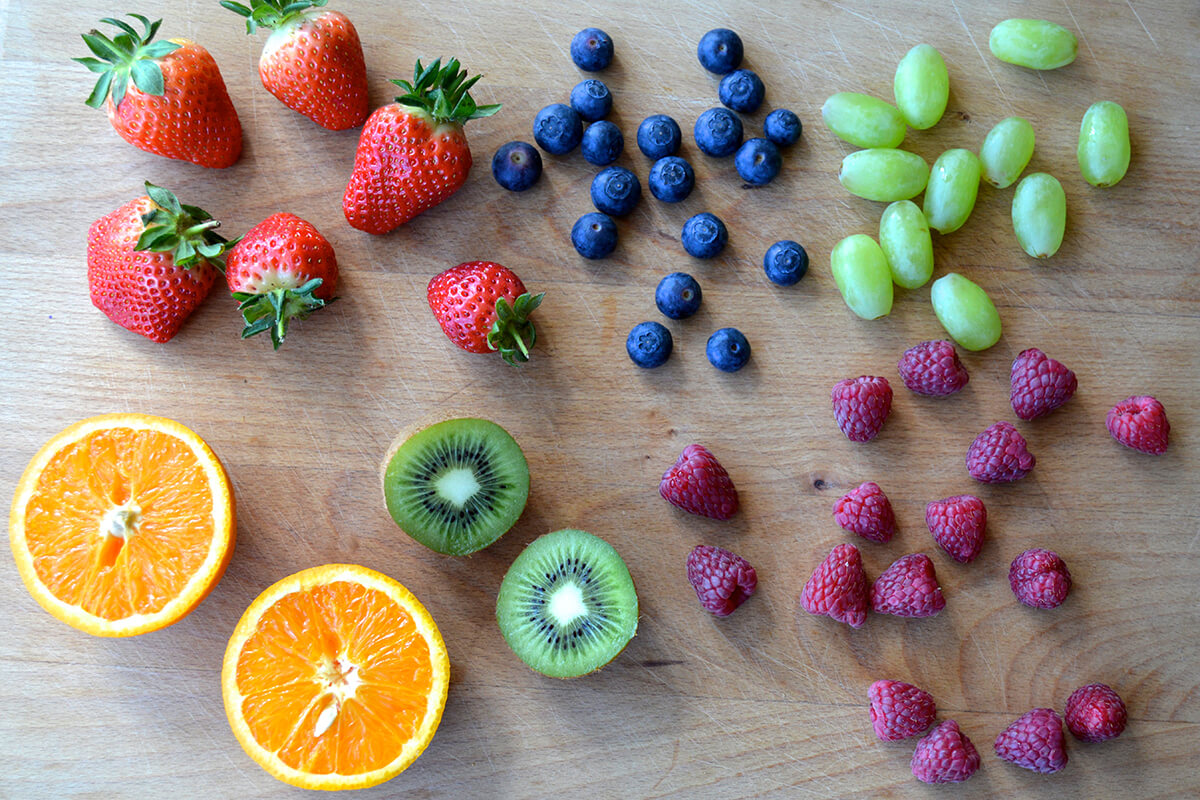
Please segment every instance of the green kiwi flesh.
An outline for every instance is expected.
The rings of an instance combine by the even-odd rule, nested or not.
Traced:
[[[533,670],[553,678],[574,678],[594,672],[614,659],[635,635],[638,622],[638,600],[629,569],[614,548],[599,537],[581,530],[565,529],[543,535],[527,546],[511,565],[502,582],[497,602],[496,617],[503,637],[515,654]]]
[[[482,419],[464,418],[443,421],[422,429],[403,442],[388,459],[383,476],[383,489],[387,509],[397,525],[415,540],[437,552],[457,556],[471,554],[493,543],[513,526],[524,509],[528,497],[530,477],[524,453],[511,435],[496,423]]]

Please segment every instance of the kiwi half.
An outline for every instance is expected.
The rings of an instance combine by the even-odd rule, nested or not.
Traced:
[[[495,422],[474,418],[460,418],[436,423],[411,435],[388,453],[383,473],[383,492],[388,512],[399,527],[412,538],[431,549],[444,554],[460,556],[473,553],[493,543],[513,526],[527,503],[530,479],[528,464],[521,449],[511,435]]]
[[[635,635],[638,621],[638,598],[627,566],[613,547],[597,536],[581,530],[565,529],[543,535],[527,546],[511,565],[504,578],[498,596],[496,614],[501,633],[513,652],[533,670],[553,678],[574,678],[594,672],[613,660]]]

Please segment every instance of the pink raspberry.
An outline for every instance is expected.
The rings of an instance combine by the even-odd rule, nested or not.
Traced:
[[[928,784],[958,783],[968,780],[980,767],[980,756],[974,745],[952,718],[942,722],[927,735],[918,741],[910,763],[912,774],[919,780]]]
[[[686,564],[688,579],[694,588],[702,606],[716,616],[728,616],[749,597],[754,594],[757,583],[756,571],[745,559],[719,547],[699,545],[690,552]]]
[[[945,396],[958,392],[967,385],[970,377],[961,362],[954,347],[949,341],[939,340],[923,342],[905,351],[897,366],[902,382],[913,392],[927,396]]]
[[[1077,390],[1077,379],[1075,373],[1056,360],[1050,358],[1037,348],[1031,348],[1021,352],[1013,362],[1010,375],[1010,401],[1015,414],[1022,420],[1031,420],[1049,413],[1067,402]]]
[[[856,378],[839,381],[833,388],[831,396],[834,415],[840,429],[850,441],[863,442],[870,441],[878,434],[891,408],[893,393],[888,381],[884,377],[862,376]]]
[[[1065,767],[1068,759],[1065,747],[1065,741],[1060,716],[1051,708],[1036,708],[1023,715],[997,736],[994,745],[995,754],[1003,760],[1032,771],[1045,774],[1058,772]]]
[[[932,560],[925,554],[918,553],[904,556],[897,560],[882,573],[871,586],[870,595],[871,609],[878,613],[913,618],[934,616],[945,608],[945,601],[937,580]]]
[[[966,457],[967,470],[971,477],[983,483],[998,483],[1016,481],[1026,476],[1035,466],[1035,457],[1028,451],[1026,442],[1011,423],[1001,421],[993,424],[977,436],[968,449]]]
[[[1101,742],[1116,738],[1124,731],[1127,721],[1127,709],[1119,695],[1110,687],[1104,684],[1096,683],[1083,686],[1075,690],[1067,700],[1065,710],[1065,719],[1067,727],[1075,738],[1085,742]]]
[[[1071,576],[1063,560],[1054,552],[1040,548],[1033,548],[1020,553],[1011,563],[1009,573],[1010,586],[1020,602],[1033,608],[1048,609],[1056,608],[1064,602],[1072,584]]]
[[[868,606],[868,585],[860,554],[853,544],[841,544],[836,546],[815,570],[804,586],[801,597],[801,604],[805,611],[814,615],[824,615],[857,629],[865,623]]]
[[[1151,396],[1133,396],[1114,406],[1108,413],[1106,421],[1107,429],[1114,439],[1124,445],[1144,453],[1155,455],[1161,455],[1167,451],[1170,427],[1161,403]]]
[[[844,529],[858,534],[869,540],[881,543],[889,542],[896,530],[894,511],[887,497],[875,482],[865,482],[840,498],[834,505],[834,520]]]
[[[936,706],[931,695],[911,684],[892,680],[877,680],[869,687],[868,694],[870,704],[869,715],[876,735],[882,741],[897,741],[923,733],[933,724],[936,714]]]
[[[982,548],[987,519],[986,508],[980,498],[970,495],[957,495],[929,503],[926,508],[925,517],[926,523],[936,543],[958,563],[968,563],[976,558]]]
[[[660,483],[660,493],[668,502],[690,513],[722,520],[731,518],[737,511],[739,504],[737,492],[728,473],[709,450],[698,444],[692,444],[685,448],[673,466],[665,472]]]

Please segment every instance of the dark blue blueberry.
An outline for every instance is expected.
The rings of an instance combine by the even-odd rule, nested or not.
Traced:
[[[547,106],[537,113],[533,125],[534,139],[541,148],[552,154],[561,155],[571,152],[580,144],[583,132],[582,121],[577,113],[566,104],[556,103]]]
[[[491,166],[493,175],[498,184],[508,190],[516,192],[523,191],[534,185],[541,176],[543,168],[541,156],[537,149],[525,142],[513,141],[501,146],[494,155]]]
[[[656,114],[648,117],[640,124],[637,133],[637,143],[643,154],[652,159],[656,159],[675,154],[679,149],[682,137],[680,128],[676,121],[667,115]]]
[[[633,362],[642,368],[654,368],[660,366],[668,360],[673,348],[673,341],[670,331],[659,322],[647,321],[638,324],[629,333],[626,344],[627,352]]]
[[[570,47],[570,54],[576,66],[585,71],[592,72],[602,70],[609,66],[612,60],[614,51],[612,39],[607,33],[597,28],[585,28],[577,33],[572,40]]]
[[[695,179],[694,170],[686,160],[677,156],[667,156],[656,161],[651,168],[648,181],[650,190],[654,197],[663,202],[673,203],[683,201],[694,189]]]
[[[757,74],[749,70],[739,69],[726,75],[721,81],[718,88],[718,96],[721,103],[732,110],[744,113],[753,113],[759,108],[764,99],[765,89],[763,83]]]
[[[777,146],[783,147],[792,145],[799,139],[802,133],[802,123],[796,114],[787,109],[775,109],[764,119],[764,135]]]
[[[599,166],[604,166],[610,164],[616,160],[622,152],[624,142],[622,133],[616,125],[607,121],[599,121],[591,124],[585,129],[582,140],[581,149],[582,155],[589,163]]]
[[[617,227],[615,221],[605,214],[590,212],[580,217],[573,226],[571,234],[572,244],[580,255],[589,259],[601,259],[611,254],[617,245]]]
[[[728,232],[723,222],[712,213],[704,212],[687,219],[682,229],[681,240],[686,251],[695,258],[711,258],[723,251],[728,239]]]
[[[594,122],[603,118],[609,114],[612,108],[613,100],[610,90],[602,81],[595,79],[586,79],[575,85],[570,94],[570,105],[584,121]]]
[[[694,137],[697,147],[705,154],[716,157],[732,156],[743,140],[743,127],[739,116],[724,108],[713,108],[701,113],[694,126]]]
[[[702,66],[710,72],[721,75],[731,72],[740,65],[744,52],[743,44],[738,34],[731,30],[723,28],[708,31],[701,39],[697,49],[697,56]]]
[[[701,287],[691,275],[679,271],[668,275],[659,282],[655,294],[655,303],[661,313],[672,319],[682,319],[692,316],[699,308],[702,298]]]
[[[726,372],[735,372],[742,368],[750,358],[751,352],[750,344],[742,333],[736,329],[727,327],[719,329],[712,334],[708,340],[706,347],[706,354],[711,364],[719,370]]]
[[[764,185],[771,182],[779,173],[782,165],[782,158],[776,145],[764,138],[752,138],[744,142],[735,154],[735,167],[742,180],[753,185]]]
[[[807,272],[809,261],[807,253],[803,247],[795,241],[787,240],[781,240],[770,246],[764,255],[763,265],[766,276],[775,284],[783,286],[789,286],[793,285],[803,278]]]
[[[614,216],[625,216],[635,208],[641,196],[641,185],[636,175],[626,168],[614,166],[602,170],[593,180],[591,187],[591,200],[599,211]]]

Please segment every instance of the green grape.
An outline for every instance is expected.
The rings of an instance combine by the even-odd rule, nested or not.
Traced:
[[[1071,63],[1076,59],[1078,45],[1075,35],[1066,28],[1046,20],[1028,19],[1008,19],[999,23],[992,29],[989,39],[989,46],[993,55],[1001,61],[1037,70],[1055,69]]]
[[[872,238],[864,234],[855,234],[841,240],[834,248],[831,254],[831,270],[836,284],[847,306],[862,319],[874,319],[889,314],[893,301],[893,287],[891,273],[882,249]]]
[[[981,172],[981,164],[979,158],[969,150],[958,148],[945,151],[940,155],[933,165],[926,188],[923,209],[930,226],[944,235],[958,230],[970,216],[976,201]]]
[[[905,134],[905,123],[899,109],[883,100],[862,93],[840,92],[829,97],[822,108],[823,120],[831,131],[844,140],[858,147],[867,148],[881,147],[894,148],[902,142]]]
[[[919,207],[909,199],[891,203],[884,211],[880,221],[879,242],[884,253],[894,282],[903,288],[914,289],[924,285],[933,274],[933,254],[930,230],[925,216]]]
[[[896,70],[893,87],[896,104],[908,125],[919,130],[927,129],[935,125],[941,118],[947,105],[949,88],[947,68],[941,54],[933,46],[921,44],[912,48],[900,61]]]
[[[1110,101],[1102,101],[1094,104],[1088,109],[1082,120],[1077,151],[1077,158],[1083,176],[1088,183],[1098,187],[1107,187],[1117,184],[1126,173],[1130,159],[1130,140],[1127,114],[1122,106]]]
[[[848,191],[865,199],[886,202],[912,198],[924,190],[929,177],[929,165],[918,155],[907,151],[889,148],[873,148],[853,152],[843,159],[839,180]]]
[[[1035,258],[1048,258],[1056,253],[1062,242],[1066,220],[1066,195],[1059,181],[1047,173],[1033,173],[1022,179],[1015,190],[1012,206],[1012,217],[1013,227],[1019,242],[1026,253]]]
[[[1035,135],[1032,125],[1022,117],[1009,117],[996,124],[987,135],[980,152],[984,179],[997,188],[1006,188],[1016,181],[1031,159],[1035,145]]]
[[[1002,331],[1000,318],[996,307],[983,289],[972,281],[956,273],[950,273],[935,281],[931,288],[931,299],[935,314],[940,322],[953,339],[965,348],[972,351],[982,351],[992,346],[999,340]]]

